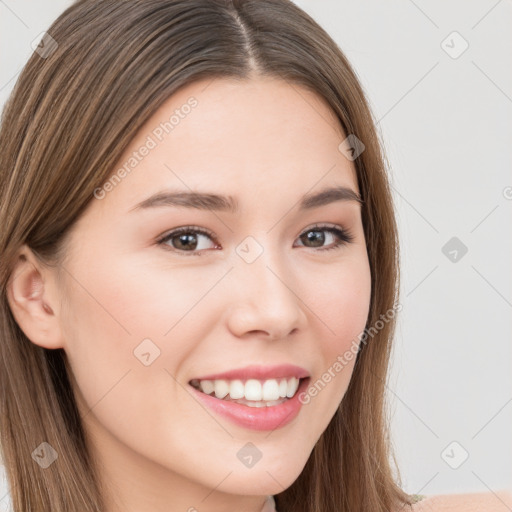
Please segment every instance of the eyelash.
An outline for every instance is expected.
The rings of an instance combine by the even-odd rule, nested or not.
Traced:
[[[215,240],[213,233],[206,229],[195,226],[187,226],[178,228],[164,235],[157,240],[157,244],[164,246],[165,249],[186,256],[202,256],[202,251],[185,251],[177,249],[165,244],[165,242],[182,234],[201,234],[211,238],[214,242]],[[354,237],[349,230],[339,228],[333,225],[317,224],[302,232],[300,236],[311,231],[327,231],[337,236],[340,240],[332,245],[324,248],[318,248],[317,251],[327,251],[335,249],[339,249],[353,241]]]

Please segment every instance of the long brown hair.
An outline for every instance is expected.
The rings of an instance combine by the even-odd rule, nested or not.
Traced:
[[[0,444],[15,512],[100,512],[104,504],[102,492],[70,383],[69,369],[63,349],[49,350],[32,343],[16,323],[8,303],[6,291],[20,247],[26,243],[42,263],[58,270],[63,259],[65,235],[94,196],[94,190],[109,178],[118,159],[143,124],[180,87],[203,78],[232,77],[243,79],[265,74],[311,90],[323,97],[336,115],[345,133],[355,135],[364,145],[364,151],[354,160],[362,200],[362,217],[371,271],[372,294],[367,328],[372,328],[398,302],[399,274],[397,230],[383,152],[365,96],[352,67],[331,37],[312,18],[289,0],[79,0],[66,10],[50,27],[44,45],[29,58],[4,109],[0,131],[0,337]],[[392,467],[385,387],[396,318],[390,318],[359,350],[350,385],[335,415],[314,448],[298,480],[275,497],[278,512],[388,512],[413,501],[401,488],[398,468]],[[31,455],[45,441],[59,454],[57,460],[43,471]]]

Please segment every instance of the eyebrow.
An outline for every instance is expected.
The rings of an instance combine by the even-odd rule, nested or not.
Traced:
[[[189,208],[203,210],[226,211],[234,214],[239,212],[239,204],[237,200],[231,196],[225,196],[213,193],[164,190],[154,194],[136,205],[129,210],[130,211],[167,206]],[[364,201],[360,197],[353,189],[342,186],[328,188],[312,194],[308,194],[302,197],[299,206],[299,211],[308,210],[339,201],[352,201],[362,205]]]

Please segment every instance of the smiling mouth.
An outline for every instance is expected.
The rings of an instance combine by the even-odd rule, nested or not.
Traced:
[[[288,377],[290,378],[264,379],[237,379],[229,380],[225,379],[209,380],[203,380],[193,379],[188,383],[194,388],[203,393],[221,400],[233,402],[253,407],[269,407],[281,404],[295,396],[300,385],[307,378]]]

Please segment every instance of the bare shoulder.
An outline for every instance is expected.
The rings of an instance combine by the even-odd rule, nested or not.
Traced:
[[[512,509],[512,492],[508,490],[501,490],[493,492],[456,494],[436,495],[428,495],[410,507],[403,507],[400,512],[500,512],[510,512]]]

